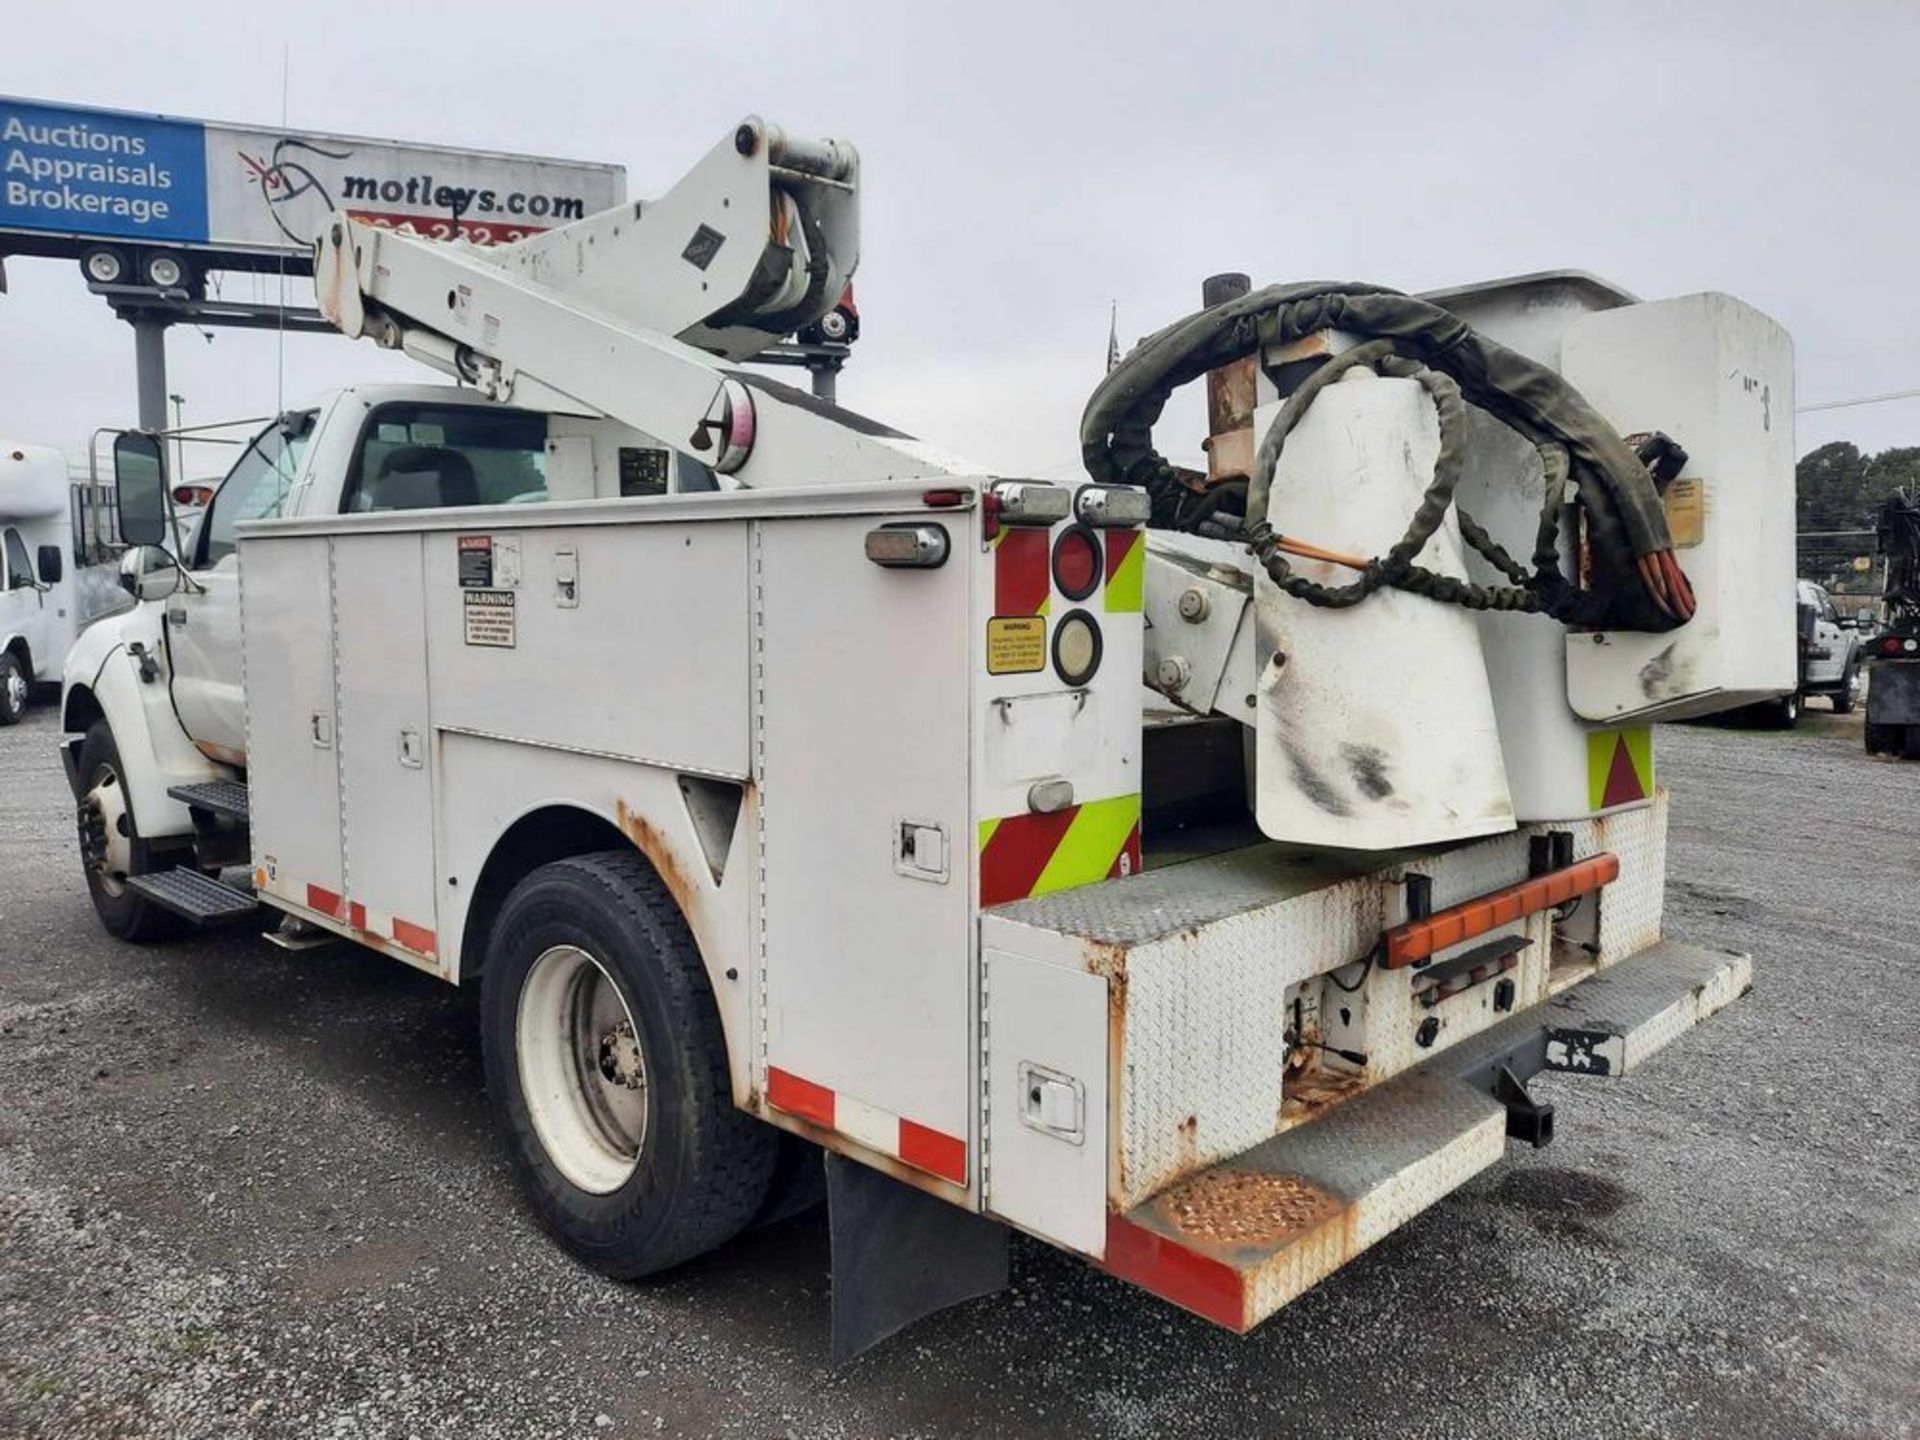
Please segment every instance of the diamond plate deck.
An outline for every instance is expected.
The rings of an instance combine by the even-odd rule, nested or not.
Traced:
[[[1530,837],[1549,830],[1571,831],[1575,859],[1609,850],[1621,857],[1621,875],[1600,896],[1592,977],[1660,939],[1667,800],[1661,791],[1652,804],[1587,821],[1540,825],[1442,850],[1350,857],[1310,855],[1268,843],[1171,865],[1144,874],[998,907],[982,914],[982,940],[1014,953],[1099,975],[1108,981],[1112,1014],[1110,1203],[1125,1211],[1187,1176],[1283,1132],[1303,1108],[1287,1099],[1330,1078],[1324,1069],[1287,1076],[1285,1035],[1295,986],[1365,956],[1386,928],[1405,920],[1404,873],[1430,875],[1436,909],[1470,899],[1526,876]],[[1423,1048],[1405,973],[1374,971],[1359,995],[1330,997],[1365,1025],[1368,1064],[1345,1094],[1362,1093],[1505,1020],[1479,991],[1445,1003],[1438,1040]],[[1519,1012],[1546,998],[1548,917],[1535,916],[1523,927],[1534,940],[1514,977]]]
[[[1749,958],[1666,942],[1630,959],[1542,1005],[1513,1017],[1307,1123],[1191,1176],[1110,1220],[1105,1268],[1229,1328],[1244,1332],[1503,1156],[1506,1110],[1485,1089],[1493,1066],[1509,1063],[1523,1080],[1551,1062],[1553,1037],[1571,1030],[1616,1036],[1625,1064],[1588,1073],[1625,1074],[1672,1040],[1746,992],[1752,972]]]

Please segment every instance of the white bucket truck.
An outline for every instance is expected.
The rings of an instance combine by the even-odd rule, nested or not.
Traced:
[[[85,639],[67,673],[67,745],[88,884],[107,927],[131,939],[268,911],[287,945],[339,936],[480,992],[488,1084],[535,1208],[564,1245],[611,1276],[647,1275],[711,1248],[805,1190],[808,1157],[827,1151],[837,1355],[847,1356],[923,1313],[1005,1282],[1007,1228],[1024,1230],[1234,1330],[1246,1330],[1500,1157],[1510,1137],[1545,1144],[1553,1115],[1526,1087],[1543,1068],[1618,1078],[1748,988],[1750,961],[1662,938],[1667,798],[1655,781],[1652,721],[1708,712],[1789,686],[1793,373],[1779,327],[1722,295],[1643,303],[1581,275],[1549,275],[1424,301],[1366,286],[1300,286],[1235,295],[1145,340],[1100,386],[1082,430],[1091,481],[1075,487],[997,477],[738,366],[833,305],[856,260],[856,155],[749,118],[667,195],[484,253],[335,219],[316,246],[317,293],[335,324],[452,373],[460,390],[358,389],[274,429],[263,464],[225,481],[176,584]],[[1212,476],[1168,466],[1149,441],[1166,390],[1207,373],[1220,396]],[[118,443],[128,538],[165,539],[160,446],[136,433]]]

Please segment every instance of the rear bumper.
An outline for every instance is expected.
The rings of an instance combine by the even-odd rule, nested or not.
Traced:
[[[1504,1155],[1513,1093],[1502,1072],[1519,1083],[1544,1070],[1617,1078],[1635,1070],[1659,1050],[1749,990],[1750,957],[1664,942],[1600,972],[1305,1123],[1195,1174],[1127,1212],[1109,1216],[1103,1268],[1231,1330],[1245,1332]]]

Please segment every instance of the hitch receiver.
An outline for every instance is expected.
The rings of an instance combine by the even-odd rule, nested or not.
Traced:
[[[1493,1096],[1506,1108],[1506,1133],[1509,1138],[1525,1141],[1537,1149],[1548,1145],[1553,1137],[1553,1105],[1533,1100],[1524,1083],[1507,1065],[1500,1065],[1495,1074]]]

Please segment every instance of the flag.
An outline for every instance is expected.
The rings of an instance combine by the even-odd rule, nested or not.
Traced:
[[[1110,304],[1110,329],[1106,368],[1109,373],[1119,364],[1120,354],[1117,335],[1117,301]]]

